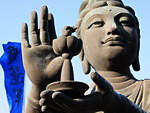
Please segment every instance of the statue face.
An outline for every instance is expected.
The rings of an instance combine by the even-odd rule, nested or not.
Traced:
[[[84,18],[81,25],[81,35],[83,42],[83,46],[85,55],[88,60],[93,67],[97,70],[101,70],[102,68],[106,69],[107,68],[111,68],[113,64],[114,68],[116,66],[129,67],[131,63],[132,63],[136,56],[138,51],[138,41],[139,41],[136,22],[134,17],[129,11],[125,9],[120,7],[110,6],[106,6],[104,7],[96,8],[89,12]]]

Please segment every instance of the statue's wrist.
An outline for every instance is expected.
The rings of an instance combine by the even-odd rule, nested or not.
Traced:
[[[45,88],[38,87],[37,85],[32,84],[30,91],[29,97],[35,100],[39,101],[40,99],[40,94]]]
[[[40,111],[41,110],[41,106],[39,104],[39,100],[37,100],[33,98],[31,98],[33,97],[29,95],[28,98],[28,103],[32,108]]]
[[[32,84],[29,95],[28,96],[28,106],[29,104],[31,108],[34,109],[38,110],[39,112],[41,110],[41,106],[39,105],[40,97],[40,93],[42,92],[41,88],[37,87],[36,85]]]

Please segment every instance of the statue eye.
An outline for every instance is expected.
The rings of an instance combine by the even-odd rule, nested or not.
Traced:
[[[97,22],[93,22],[88,28],[88,29],[97,27],[101,27],[105,24],[104,23],[103,21],[95,21]]]
[[[125,21],[121,21],[120,24],[124,26],[134,27],[133,26],[133,25],[130,21],[124,20]]]
[[[134,22],[132,22],[132,20],[128,17],[122,17],[122,19],[121,17],[119,21],[120,25],[130,27],[134,27]]]

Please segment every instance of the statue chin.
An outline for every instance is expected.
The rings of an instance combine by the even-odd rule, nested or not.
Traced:
[[[124,60],[128,62],[128,59],[129,61],[131,57],[132,58],[136,55],[134,54],[133,53],[130,49],[129,51],[128,49],[121,46],[114,46],[109,48],[108,48],[104,50],[105,52],[103,59],[104,58],[109,60],[107,61],[113,61],[113,60],[117,61],[118,60],[119,61]]]

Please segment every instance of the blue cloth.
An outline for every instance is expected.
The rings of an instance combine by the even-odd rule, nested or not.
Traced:
[[[10,111],[10,113],[22,113],[23,109],[24,97],[24,81],[25,73],[22,61],[21,46],[21,44],[20,43],[12,42],[8,42],[7,44],[3,44],[4,53],[1,57],[0,60],[0,64],[1,64],[4,71],[5,81],[5,85],[7,97],[8,102]]]

